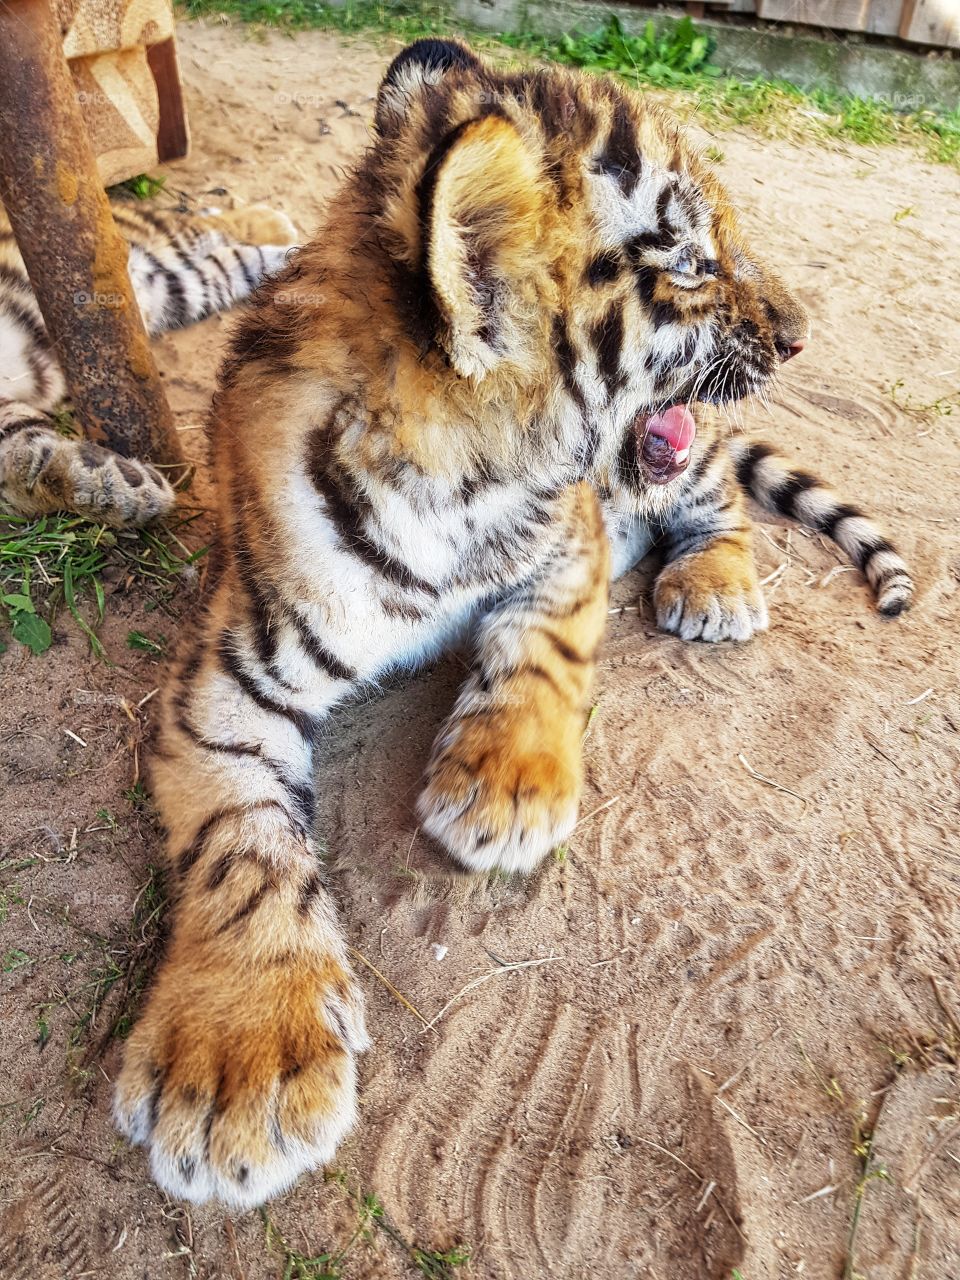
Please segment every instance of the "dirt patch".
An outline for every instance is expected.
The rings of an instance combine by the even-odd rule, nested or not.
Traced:
[[[960,388],[960,186],[956,173],[896,151],[816,150],[729,133],[711,140],[753,238],[810,307],[816,338],[769,407],[744,408],[749,424],[880,515],[915,569],[921,589],[913,613],[891,624],[874,615],[864,586],[827,545],[767,519],[757,545],[773,618],[770,634],[742,649],[688,646],[655,632],[637,574],[620,584],[600,667],[582,819],[566,855],[532,880],[482,886],[452,875],[418,840],[411,809],[430,741],[463,671],[458,660],[339,716],[320,760],[321,823],[350,940],[428,1020],[478,977],[430,1031],[362,965],[375,1047],[362,1064],[362,1123],[336,1159],[337,1178],[309,1177],[262,1217],[174,1207],[148,1181],[143,1157],[120,1142],[109,1120],[110,1081],[156,947],[162,900],[159,837],[134,785],[137,742],[161,667],[123,644],[128,629],[172,635],[177,623],[117,590],[102,635],[116,667],[94,662],[69,619],[40,660],[14,645],[2,658],[0,849],[2,1273],[5,1277],[265,1277],[281,1275],[293,1256],[337,1252],[362,1228],[337,1267],[347,1280],[445,1274],[437,1257],[466,1244],[473,1259],[456,1273],[498,1280],[652,1277],[835,1280],[856,1270],[873,1280],[960,1277],[960,1100],[952,1055],[958,1039],[960,672],[960,418],[922,409]],[[179,29],[195,150],[168,178],[203,203],[272,201],[309,233],[366,136],[376,83],[392,49],[313,34],[290,39],[211,24]],[[194,457],[227,322],[216,320],[156,344],[177,422]]]

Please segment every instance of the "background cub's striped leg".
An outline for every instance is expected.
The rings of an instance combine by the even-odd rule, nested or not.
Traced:
[[[3,348],[3,388],[11,398],[0,397],[0,505],[27,516],[65,510],[117,527],[141,525],[170,512],[175,504],[175,492],[165,476],[146,462],[121,456],[90,442],[58,434],[48,416],[63,402],[67,390],[17,249],[6,242],[0,265],[0,344]],[[116,220],[131,243],[128,265],[132,285],[149,334],[191,323],[247,297],[267,275],[284,266],[296,231],[285,215],[261,205],[216,215],[140,210],[126,204],[115,207]],[[77,306],[95,305],[93,300],[79,296]]]
[[[149,250],[138,246],[132,246],[129,261],[130,276],[148,333],[152,336],[197,322],[212,314],[229,309],[250,295],[266,276],[274,274],[286,265],[291,245],[249,245],[232,243],[212,232],[188,250],[176,244],[159,246]]]
[[[268,613],[262,596],[250,620],[229,622],[244,592],[231,573],[222,584],[165,694],[152,768],[153,793],[167,830],[175,906],[171,938],[141,1017],[127,1044],[114,1104],[118,1124],[134,1142],[148,1146],[153,1176],[169,1194],[199,1202],[214,1197],[239,1209],[258,1204],[289,1186],[302,1171],[328,1161],[356,1117],[354,1055],[368,1046],[361,997],[349,967],[344,941],[311,839],[312,803],[311,736],[324,709],[349,683],[317,670],[313,681],[296,691],[267,672],[270,650],[285,670],[297,671],[304,657],[281,647],[292,643],[283,616]]]
[[[669,515],[662,545],[666,561],[657,578],[653,595],[658,627],[688,640],[700,639],[711,642],[727,640],[744,641],[768,626],[768,616],[754,562],[751,526],[745,512],[743,497],[733,477],[729,455],[717,439],[691,467],[690,483],[676,508]]]
[[[417,810],[423,826],[458,861],[473,870],[529,871],[574,829],[582,781],[582,738],[589,710],[595,653],[606,623],[609,577],[609,545],[595,494],[587,485],[569,490],[556,551],[539,575],[493,609],[480,624],[474,668],[435,744]]]
[[[211,314],[228,309],[257,289],[263,278],[281,269],[297,239],[296,229],[286,215],[265,205],[248,206],[237,210],[189,212],[141,209],[127,203],[114,207],[115,219],[131,243],[127,270],[149,334],[153,335],[198,321]]]

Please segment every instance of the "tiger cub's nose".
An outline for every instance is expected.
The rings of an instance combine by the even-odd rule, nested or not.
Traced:
[[[806,345],[806,339],[801,339],[786,343],[777,343],[777,350],[781,363],[786,362],[802,352]]]

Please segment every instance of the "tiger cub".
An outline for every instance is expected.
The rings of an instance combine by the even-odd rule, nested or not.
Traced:
[[[6,216],[0,205],[0,507],[28,515],[64,509],[116,526],[142,524],[171,510],[175,497],[169,482],[148,462],[122,457],[97,445],[57,434],[49,415],[63,405],[67,389]],[[129,243],[128,272],[149,335],[154,336],[233,306],[256,287],[264,275],[279,269],[296,237],[292,223],[283,214],[261,205],[220,213],[141,210],[128,202],[114,201],[112,215]]]
[[[303,1171],[329,1160],[356,1117],[356,1056],[369,1045],[361,997],[314,837],[313,748],[336,704],[392,671],[416,667],[469,627],[475,644],[472,669],[433,749],[419,806],[420,825],[464,868],[530,872],[574,828],[581,785],[583,732],[611,580],[659,541],[665,559],[653,592],[660,626],[688,638],[744,640],[767,625],[742,490],[836,539],[865,573],[884,613],[905,608],[913,588],[903,561],[857,509],[837,502],[811,475],[786,469],[764,445],[727,447],[710,408],[762,391],[807,339],[807,319],[784,286],[744,243],[729,198],[673,122],[623,85],[559,70],[494,71],[459,43],[419,41],[397,57],[379,89],[373,143],[330,206],[324,229],[259,291],[236,330],[212,409],[211,445],[220,498],[220,530],[211,590],[170,671],[159,708],[151,787],[166,829],[176,902],[168,948],[127,1049],[114,1100],[118,1125],[148,1150],[155,1179],[176,1197],[250,1207],[287,1188]]]

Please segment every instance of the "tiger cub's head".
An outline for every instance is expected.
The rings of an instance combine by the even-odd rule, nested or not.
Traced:
[[[411,337],[425,352],[439,349],[451,371],[494,402],[523,399],[531,422],[548,425],[552,440],[581,470],[628,476],[639,489],[676,480],[688,466],[696,429],[695,404],[731,402],[761,390],[782,362],[801,349],[808,328],[804,312],[773,273],[758,262],[744,243],[732,207],[720,184],[669,117],[617,82],[554,69],[502,73],[481,62],[465,45],[424,39],[397,56],[380,87],[376,113],[377,142],[360,172],[362,186],[377,211],[378,234],[392,262],[393,295]]]

